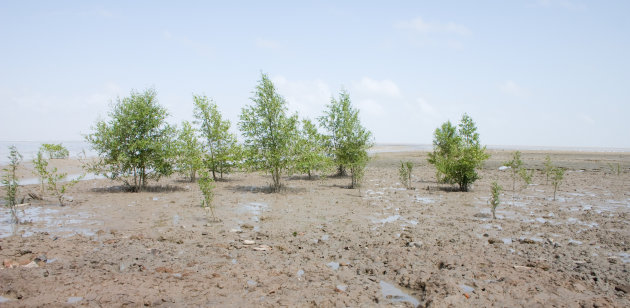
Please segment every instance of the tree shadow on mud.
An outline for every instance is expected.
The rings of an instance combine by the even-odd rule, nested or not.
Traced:
[[[271,185],[258,186],[238,185],[232,185],[225,188],[234,192],[241,192],[258,193],[271,194],[275,193],[278,194],[301,193],[305,192],[307,189],[300,187],[293,187],[283,186],[278,189],[274,189]]]
[[[312,175],[309,179],[308,175],[294,175],[292,176],[291,176],[286,180],[291,181],[315,181],[324,179],[332,177],[328,176]]]
[[[184,178],[177,178],[179,179],[175,179],[174,182],[182,184],[196,184],[199,179],[200,178],[196,178],[195,181],[190,181],[190,179]],[[235,181],[237,180],[226,178],[218,178],[213,182],[222,183],[226,183]]]
[[[137,192],[176,192],[188,191],[188,189],[178,186],[170,185],[153,185],[151,186],[147,186],[141,189]],[[111,186],[100,188],[92,188],[90,191],[100,193],[132,193],[136,192],[131,188],[133,187],[122,185],[118,185],[116,186]]]

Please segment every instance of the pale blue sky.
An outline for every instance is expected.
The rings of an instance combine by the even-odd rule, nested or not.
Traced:
[[[431,143],[433,130],[446,120],[456,121],[467,111],[477,123],[483,144],[597,147],[630,147],[630,31],[630,1],[524,0],[520,1],[321,1],[305,2],[257,1],[233,3],[201,1],[6,1],[0,2],[0,140],[80,140],[99,116],[106,117],[110,100],[128,95],[131,89],[157,88],[160,103],[169,109],[172,124],[192,119],[192,93],[211,96],[236,130],[239,112],[247,103],[262,71],[268,73],[291,108],[304,117],[316,118],[342,87],[348,90],[354,105],[360,108],[362,121],[380,143]]]

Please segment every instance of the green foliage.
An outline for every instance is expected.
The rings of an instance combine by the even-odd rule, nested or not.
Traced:
[[[48,169],[48,161],[44,158],[41,150],[39,150],[35,160],[33,162],[35,166],[35,174],[39,176],[41,187],[41,193],[44,194],[44,184],[46,184],[46,188],[57,198],[61,206],[64,206],[65,194],[67,190],[79,182],[84,176],[83,174],[77,178],[70,181],[66,181],[67,173],[59,173],[57,168]]]
[[[544,165],[543,170],[546,176],[546,184],[550,183],[549,182],[549,178],[553,171],[553,167],[550,155],[546,155]]]
[[[50,160],[51,159],[57,159],[68,158],[69,156],[69,152],[61,143],[59,144],[42,144],[40,150],[48,154]]]
[[[619,163],[614,164],[610,163],[608,163],[608,166],[612,174],[614,174],[618,176],[620,176],[622,172],[621,164]]]
[[[352,107],[349,95],[346,91],[342,90],[339,95],[339,100],[332,98],[330,103],[325,111],[323,116],[318,119],[321,125],[328,131],[327,144],[329,151],[333,153],[335,158],[335,163],[338,167],[338,175],[344,175],[348,167],[351,172],[352,179],[351,188],[358,187],[364,174],[364,170],[369,159],[366,151],[373,145],[371,132],[366,129],[361,125],[359,117],[359,110]]]
[[[555,167],[552,172],[552,185],[554,188],[554,195],[553,199],[555,202],[556,198],[556,193],[558,189],[564,178],[565,169],[560,167]]]
[[[399,178],[401,182],[407,189],[411,189],[411,176],[413,167],[413,163],[411,161],[401,162],[399,170]]]
[[[47,171],[48,162],[43,156],[41,148],[40,148],[35,159],[33,162],[35,169],[33,173],[39,177],[40,185],[40,192],[42,195],[45,191],[45,186],[44,186],[48,174]]]
[[[16,207],[17,203],[17,198],[19,186],[17,175],[17,169],[19,165],[23,158],[24,157],[20,154],[15,146],[9,146],[9,152],[10,152],[8,157],[9,163],[6,168],[2,169],[4,173],[0,181],[4,186],[6,190],[5,198],[5,206],[9,208],[11,213],[12,218],[12,222],[19,223],[17,215]]]
[[[531,184],[533,173],[533,171],[529,171],[523,166],[523,162],[521,159],[521,151],[515,151],[512,156],[512,160],[504,163],[504,165],[510,167],[511,176],[513,181],[512,195],[513,203],[515,198],[516,188],[516,182],[517,178],[522,179],[526,186],[527,185]]]
[[[493,219],[497,219],[495,213],[496,209],[500,204],[500,194],[502,190],[502,187],[495,181],[493,181],[491,185],[491,197],[489,200],[493,217]]]
[[[206,210],[206,217],[209,211],[211,214],[211,221],[218,221],[215,211],[215,207],[213,203],[214,195],[214,190],[215,186],[213,178],[209,174],[208,170],[204,169],[200,169],[200,177],[197,182],[200,189],[202,193],[203,197],[201,206]]]
[[[243,108],[240,117],[239,126],[244,139],[246,163],[249,168],[255,170],[263,170],[271,174],[273,182],[272,189],[277,191],[281,186],[281,175],[289,171],[293,162],[292,149],[297,131],[296,127],[297,115],[287,116],[286,100],[277,93],[273,83],[266,74],[262,74],[261,78],[252,98],[253,105]]]
[[[174,142],[177,154],[176,162],[175,166],[179,173],[188,177],[192,183],[196,178],[196,171],[203,167],[203,156],[204,156],[202,144],[198,140],[197,132],[188,121],[184,121],[181,128],[177,132],[178,137]]]
[[[207,166],[211,171],[214,180],[217,180],[217,174],[218,172],[221,179],[224,173],[230,173],[232,169],[238,166],[242,156],[242,151],[237,142],[236,135],[229,131],[231,124],[229,120],[223,120],[216,104],[210,99],[205,96],[193,95],[194,105],[194,116],[196,119],[195,123],[199,125],[202,136],[205,138],[205,150],[209,153],[206,159]]]
[[[316,125],[306,118],[302,123],[301,128],[298,133],[294,148],[294,155],[295,159],[293,163],[294,170],[302,174],[307,174],[310,180],[314,171],[323,171],[328,170],[331,165],[332,167],[332,160],[328,154],[325,142],[325,137],[318,132]]]
[[[50,171],[46,171],[46,178],[48,186],[48,190],[52,192],[59,202],[61,206],[64,206],[65,194],[68,190],[70,188],[76,184],[82,179],[84,175],[70,181],[66,181],[67,173],[58,173],[57,168],[54,168]]]
[[[526,185],[528,185],[532,183],[532,181],[534,170],[532,169],[527,170],[529,169],[522,168],[519,172],[518,174],[525,184]]]
[[[173,171],[173,162],[175,154],[172,143],[175,130],[166,123],[167,111],[157,102],[155,89],[148,89],[141,93],[132,91],[129,97],[118,98],[109,114],[109,121],[97,121],[93,134],[86,135],[86,140],[98,154],[99,160],[90,166],[90,171],[112,179],[121,181],[133,191],[138,191],[145,187],[148,180],[153,179],[158,181],[160,177],[170,175]]]
[[[364,156],[363,153],[357,153],[356,159],[348,164],[350,168],[351,176],[351,183],[350,188],[356,188],[360,187],[364,177],[365,173],[365,169],[369,160],[368,156],[366,151]]]
[[[465,113],[460,122],[458,129],[448,121],[434,131],[433,152],[429,154],[428,162],[432,164],[436,167],[436,174],[439,182],[451,184],[458,184],[461,191],[468,191],[470,185],[480,178],[476,171],[489,156],[486,152],[486,147],[481,147],[479,140],[479,135],[476,131],[477,129],[472,119]]]

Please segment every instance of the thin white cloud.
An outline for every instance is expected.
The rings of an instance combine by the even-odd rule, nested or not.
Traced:
[[[420,17],[411,20],[401,21],[395,24],[395,28],[402,29],[412,30],[419,33],[424,34],[431,34],[435,33],[440,34],[453,34],[462,36],[466,36],[472,33],[468,28],[462,25],[452,22],[443,23],[433,22],[428,22]]]
[[[360,81],[352,83],[352,90],[356,92],[360,95],[371,96],[369,95],[383,96],[391,98],[401,98],[402,96],[401,92],[397,84],[390,80],[386,79],[382,80],[378,80],[372,79],[368,77],[363,77]]]
[[[502,92],[515,96],[523,96],[527,94],[527,91],[515,82],[511,80],[508,80],[501,84],[500,88]]]
[[[261,49],[265,49],[276,50],[281,48],[282,46],[279,42],[272,40],[260,38],[256,38],[255,43],[256,47],[257,47]]]

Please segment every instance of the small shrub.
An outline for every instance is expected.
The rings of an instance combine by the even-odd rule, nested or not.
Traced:
[[[69,156],[69,151],[60,143],[58,144],[42,144],[41,148],[44,152],[48,154],[50,160],[51,159],[59,159],[68,158]]]
[[[620,176],[622,172],[621,164],[620,163],[616,163],[616,165],[611,163],[608,163],[608,166],[612,174],[614,174],[618,176]]]
[[[208,154],[206,158],[206,165],[210,170],[215,181],[220,178],[222,179],[224,173],[230,173],[239,166],[242,156],[242,147],[238,144],[236,135],[230,132],[231,122],[223,117],[218,108],[215,102],[204,95],[193,95],[195,124],[199,126],[199,131],[204,140],[202,146]]]
[[[65,181],[67,177],[67,173],[58,173],[57,168],[54,168],[50,171],[46,171],[46,177],[48,186],[48,190],[56,197],[59,202],[61,206],[65,206],[64,202],[65,198],[65,194],[68,190],[70,188],[79,182],[84,176],[83,174],[77,178],[70,181]]]
[[[187,177],[191,182],[195,182],[197,170],[201,168],[203,164],[203,145],[199,142],[196,129],[188,122],[184,120],[181,129],[177,130],[177,138],[174,142],[176,154],[175,164],[177,172]]]
[[[350,188],[358,188],[360,187],[365,174],[365,169],[367,165],[369,159],[366,154],[365,156],[354,161],[348,164],[350,168],[351,176],[351,184]]]
[[[373,144],[372,133],[362,125],[359,116],[359,110],[353,107],[351,102],[349,93],[343,89],[339,94],[339,99],[331,98],[331,103],[327,105],[323,115],[318,119],[321,125],[329,134],[326,136],[328,151],[334,155],[334,162],[338,170],[337,175],[344,176],[348,168],[351,172],[352,182],[350,188],[358,188],[364,175],[365,168],[369,160],[367,151]]]
[[[118,98],[109,114],[109,120],[99,120],[93,128],[93,132],[85,137],[86,140],[97,153],[98,159],[89,165],[88,171],[115,180],[122,181],[132,192],[137,192],[146,187],[149,180],[158,181],[161,177],[171,175],[173,171],[174,161],[176,152],[172,143],[175,135],[175,129],[166,122],[168,111],[157,102],[157,92],[153,89],[148,89],[143,92],[132,91],[130,97]]]
[[[557,167],[553,169],[552,178],[552,185],[554,188],[554,194],[553,199],[555,202],[556,198],[556,193],[558,189],[558,188],[562,182],[564,177],[565,169],[563,168]]]
[[[262,74],[261,79],[252,98],[253,105],[242,108],[239,125],[244,141],[244,147],[247,167],[251,170],[261,170],[271,174],[273,183],[272,190],[277,192],[281,187],[281,175],[289,172],[292,162],[291,152],[296,133],[297,114],[292,116],[288,115],[287,101],[278,93],[273,83],[266,74]]]
[[[293,167],[294,171],[303,174],[307,174],[309,179],[312,179],[313,172],[318,171],[321,173],[330,169],[334,163],[328,152],[325,142],[326,137],[319,133],[315,124],[309,120],[306,119],[301,121],[301,126],[298,131],[293,149],[295,160],[294,158]]]
[[[399,170],[399,177],[401,182],[407,189],[411,189],[411,176],[413,167],[413,163],[410,161],[402,162],[401,160],[401,164]]]
[[[479,136],[476,125],[470,116],[464,114],[457,128],[448,121],[434,131],[433,152],[429,153],[428,162],[436,167],[436,177],[440,183],[459,184],[459,191],[468,191],[470,186],[480,177],[477,171],[490,156],[486,151],[486,147],[480,144]]]
[[[530,185],[533,174],[533,171],[529,171],[523,167],[523,162],[521,159],[521,151],[515,151],[512,156],[512,160],[504,163],[504,165],[510,167],[511,175],[513,182],[512,193],[513,205],[515,200],[516,188],[516,181],[518,178],[522,179],[525,185]]]
[[[215,209],[213,202],[214,196],[214,190],[215,186],[214,181],[208,170],[200,170],[200,176],[197,182],[200,189],[202,193],[203,197],[201,206],[206,210],[206,216],[210,222],[215,222],[219,221],[216,216]],[[211,212],[211,218],[208,218],[208,213]]]
[[[19,185],[17,176],[16,172],[19,165],[23,157],[17,150],[15,146],[10,146],[9,148],[10,152],[9,157],[9,163],[7,167],[3,169],[4,173],[2,177],[1,182],[6,188],[6,193],[5,197],[6,205],[10,210],[12,218],[12,223],[19,223],[17,215],[16,207],[17,203],[17,197]]]
[[[502,190],[502,187],[495,181],[494,180],[491,186],[491,197],[489,200],[493,217],[493,219],[497,219],[495,213],[496,209],[500,204],[500,194]]]
[[[543,170],[546,176],[546,186],[549,182],[549,178],[551,174],[552,176],[553,168],[552,162],[550,156],[551,155],[546,155],[545,159],[544,168]]]
[[[34,173],[34,175],[38,176],[40,184],[40,193],[44,195],[45,189],[45,184],[48,174],[47,170],[48,162],[44,157],[42,151],[41,147],[35,159],[34,158],[33,162],[35,169],[33,173]]]

